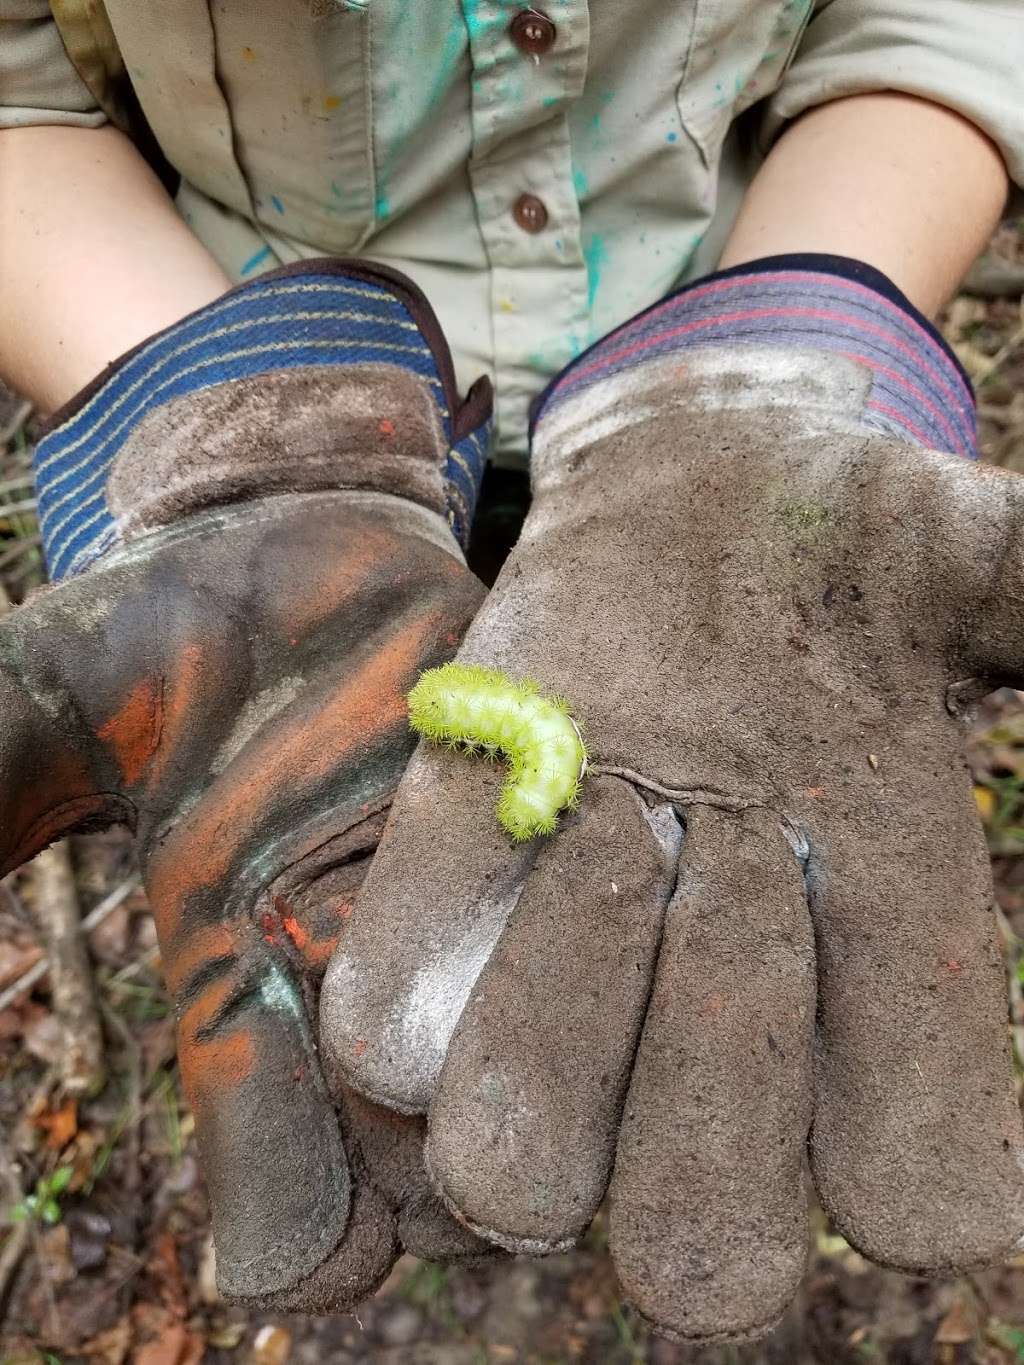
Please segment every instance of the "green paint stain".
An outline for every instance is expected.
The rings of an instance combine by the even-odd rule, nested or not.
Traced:
[[[810,498],[794,498],[780,501],[778,505],[779,518],[794,537],[801,541],[814,543],[823,535],[832,518],[832,514],[829,508]]]
[[[584,246],[583,253],[588,275],[588,308],[592,309],[597,290],[599,286],[603,270],[608,258],[607,246],[604,236],[600,234],[593,234]]]

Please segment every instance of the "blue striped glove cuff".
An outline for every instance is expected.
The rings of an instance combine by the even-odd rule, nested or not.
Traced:
[[[124,355],[54,418],[34,457],[43,547],[53,580],[80,572],[117,544],[205,507],[279,493],[345,488],[372,489],[411,498],[444,514],[460,541],[468,536],[490,437],[490,381],[477,381],[464,403],[458,396],[450,353],[434,313],[420,291],[399,273],[355,260],[317,260],[290,265],[234,290]]]

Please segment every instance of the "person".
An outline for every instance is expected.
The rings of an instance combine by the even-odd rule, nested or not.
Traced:
[[[50,587],[5,622],[0,650],[3,871],[66,831],[122,820],[134,829],[179,1021],[179,1054],[210,1194],[222,1291],[245,1301],[325,1311],[352,1303],[382,1279],[399,1246],[440,1258],[571,1245],[611,1187],[611,1248],[627,1298],[660,1330],[694,1342],[760,1335],[779,1317],[800,1279],[806,1240],[802,1161],[839,1230],[873,1259],[918,1273],[945,1273],[1000,1258],[1024,1232],[1021,1132],[1007,1048],[1004,986],[987,914],[989,874],[959,750],[960,716],[981,689],[1021,676],[1024,501],[1016,478],[977,467],[970,384],[932,324],[1024,177],[1023,12],[1017,0],[694,0],[405,3],[401,0],[175,1],[157,8],[117,0],[0,0],[0,373],[54,416],[34,460]],[[590,758],[579,807],[550,839],[511,846],[491,814],[497,776],[459,755],[412,752],[403,699],[420,671],[453,655],[500,668],[567,696],[583,725]],[[487,601],[461,558],[484,462],[520,467],[532,449],[534,502],[520,540]],[[140,149],[152,135],[174,200]]]

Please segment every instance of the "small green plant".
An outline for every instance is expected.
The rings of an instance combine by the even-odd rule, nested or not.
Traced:
[[[1001,1321],[995,1318],[990,1318],[985,1328],[985,1335],[992,1344],[1014,1353],[1013,1359],[1020,1365],[1024,1365],[1024,1332],[1021,1328]]]
[[[15,1223],[37,1220],[51,1226],[61,1221],[60,1197],[67,1189],[73,1174],[73,1167],[63,1164],[49,1174],[38,1178],[35,1190],[12,1208],[9,1215],[9,1221]]]

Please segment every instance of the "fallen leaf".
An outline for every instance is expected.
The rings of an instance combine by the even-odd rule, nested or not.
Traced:
[[[218,1349],[229,1350],[234,1350],[240,1343],[245,1334],[246,1328],[245,1322],[225,1322],[217,1324],[207,1332],[207,1344]]]
[[[147,1265],[147,1272],[159,1287],[160,1299],[167,1309],[178,1319],[184,1319],[188,1310],[188,1299],[187,1290],[179,1259],[176,1241],[171,1232],[164,1232],[158,1237]]]
[[[990,822],[995,814],[996,802],[993,790],[976,784],[973,789],[975,802],[981,819],[986,822]]]
[[[123,1317],[115,1326],[104,1332],[100,1333],[78,1348],[78,1354],[90,1361],[95,1361],[99,1365],[124,1365],[131,1343],[131,1325],[128,1317]]]
[[[42,958],[42,950],[37,944],[23,945],[7,942],[0,942],[0,988],[6,987],[23,975]]]
[[[33,1119],[34,1125],[45,1133],[45,1146],[51,1150],[60,1151],[68,1144],[78,1131],[77,1114],[77,1099],[70,1098],[57,1110],[45,1110]]]
[[[132,1365],[199,1365],[205,1350],[204,1340],[180,1322],[172,1322],[167,1324],[159,1336],[136,1349],[132,1356]]]
[[[56,1064],[62,1054],[64,1047],[63,1032],[55,1016],[48,1010],[40,1008],[39,1012],[33,1012],[31,1017],[24,1030],[23,1039],[25,1049],[34,1057],[48,1065]]]
[[[973,1313],[962,1300],[957,1300],[939,1325],[934,1340],[935,1344],[958,1345],[972,1341],[976,1333],[976,1325]]]
[[[63,1223],[40,1232],[37,1242],[37,1264],[47,1282],[53,1287],[69,1283],[74,1279],[76,1274],[70,1252],[70,1239],[68,1230]]]
[[[267,1325],[258,1330],[246,1365],[284,1365],[290,1355],[291,1343],[291,1335],[287,1330],[279,1326]]]
[[[221,1301],[216,1282],[216,1255],[212,1235],[208,1233],[200,1255],[196,1281],[201,1301],[211,1306]]]

